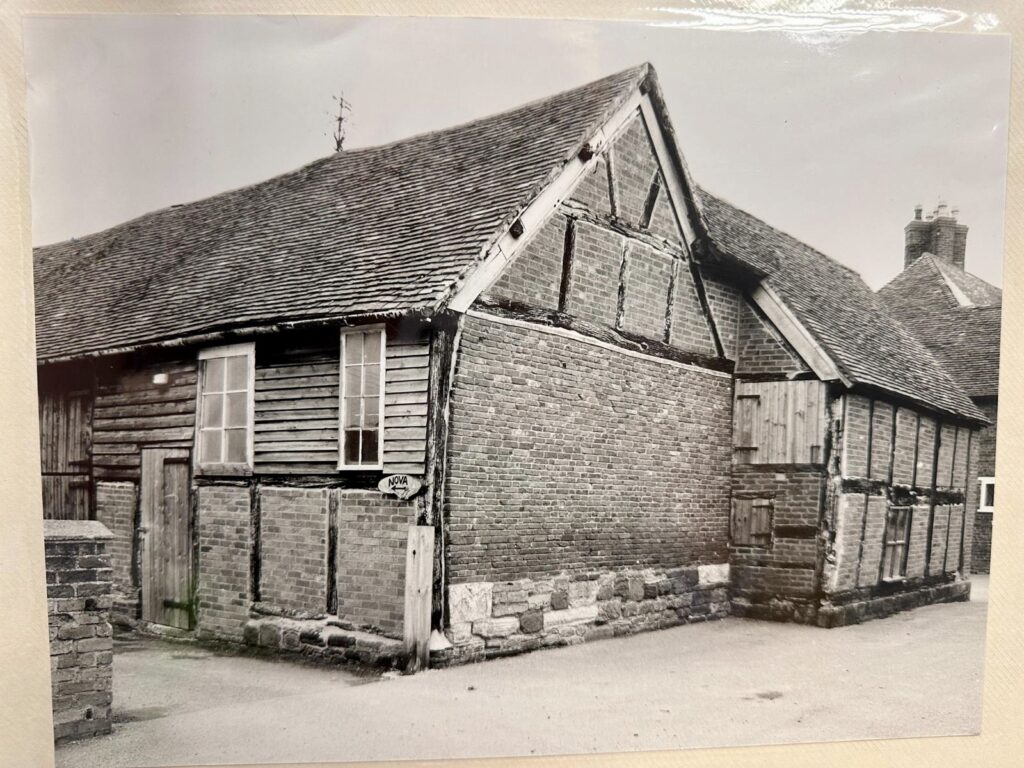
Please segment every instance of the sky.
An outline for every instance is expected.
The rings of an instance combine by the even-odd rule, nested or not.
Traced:
[[[491,114],[648,61],[656,68],[683,156],[698,184],[857,270],[876,289],[902,270],[904,228],[919,203],[929,212],[942,200],[960,209],[959,220],[968,226],[967,270],[1001,286],[1009,85],[1009,36],[948,33],[874,32],[842,37],[801,37],[789,33],[704,31],[640,24],[524,20],[283,17],[29,17],[25,23],[33,235],[36,246],[88,234],[156,209],[216,194],[294,169],[333,151],[332,122],[339,93],[351,104],[345,149],[384,143]]]

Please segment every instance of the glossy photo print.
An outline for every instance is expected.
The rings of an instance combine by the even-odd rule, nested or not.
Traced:
[[[53,722],[57,765],[71,768],[568,755],[980,733],[991,542],[1001,535],[995,473],[1010,64],[1008,36],[930,32],[713,31],[644,24],[476,18],[33,16],[24,23],[31,178],[35,327]]]

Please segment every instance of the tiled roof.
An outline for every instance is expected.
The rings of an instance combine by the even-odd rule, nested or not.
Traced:
[[[468,124],[379,147],[341,152],[271,180],[192,203],[158,211],[91,236],[35,249],[37,353],[41,360],[77,356],[233,328],[354,315],[383,315],[433,307],[481,257],[484,250],[611,115],[652,70],[645,64],[562,94]]]
[[[966,392],[973,397],[997,396],[998,380],[1001,308],[1001,290],[980,279],[927,253],[916,261],[880,290],[878,294],[892,313],[929,348]],[[964,298],[971,303],[964,306]],[[957,291],[950,288],[951,282]]]
[[[916,260],[879,291],[879,295],[891,306],[914,307],[924,311],[939,308],[955,308],[961,306],[993,306],[1001,304],[1002,294],[1000,289],[932,254],[926,253]]]
[[[997,397],[999,375],[1001,306],[977,306],[938,310],[918,314],[893,312],[933,353],[943,364],[945,368],[971,397]]]
[[[943,412],[985,421],[985,417],[924,346],[887,312],[885,305],[857,274],[809,246],[701,189],[696,194],[711,241],[721,250],[767,274],[766,281],[813,336],[852,384],[885,390]]]

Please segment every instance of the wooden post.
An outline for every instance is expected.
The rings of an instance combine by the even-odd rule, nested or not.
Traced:
[[[404,628],[403,638],[408,659],[407,671],[411,672],[428,667],[431,624],[434,539],[434,527],[411,525],[408,534],[405,583]]]

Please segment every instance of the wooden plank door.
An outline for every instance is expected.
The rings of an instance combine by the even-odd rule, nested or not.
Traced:
[[[190,492],[190,452],[186,449],[151,448],[142,450],[140,550],[142,585],[142,616],[145,621],[187,630],[191,629],[192,569],[192,530]]]

